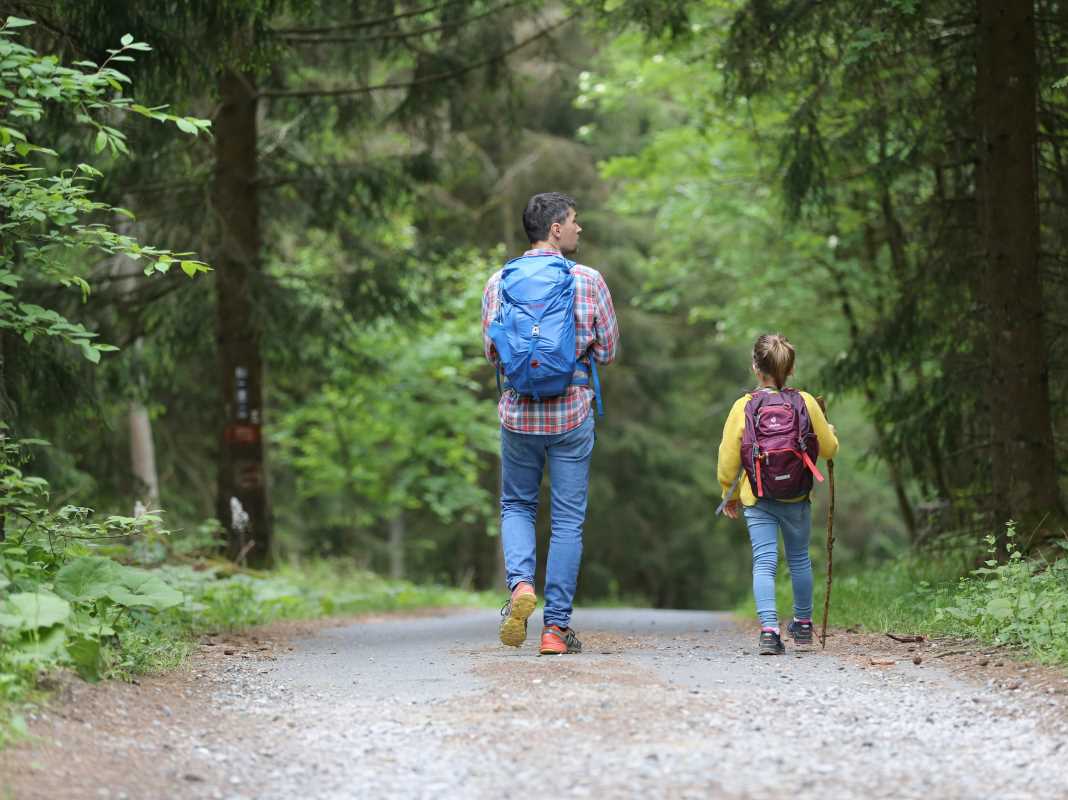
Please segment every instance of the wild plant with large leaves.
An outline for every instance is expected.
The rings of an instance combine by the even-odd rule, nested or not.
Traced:
[[[102,258],[124,257],[144,264],[145,275],[166,273],[175,263],[190,277],[209,269],[192,255],[141,244],[134,237],[112,230],[104,221],[130,212],[92,199],[93,184],[102,172],[88,163],[65,164],[58,148],[42,143],[44,133],[65,126],[90,136],[100,157],[123,158],[130,153],[118,121],[133,116],[177,126],[180,131],[196,135],[210,127],[208,120],[172,115],[162,106],[143,106],[125,93],[131,80],[116,66],[151,48],[128,34],[101,65],[83,60],[66,67],[56,56],[40,54],[17,41],[17,30],[33,23],[9,16],[0,32],[0,335],[21,337],[30,347],[39,339],[76,346],[94,364],[113,346],[98,342],[96,332],[59,311],[28,299],[74,290],[87,302],[91,288],[86,278]],[[33,475],[29,448],[47,443],[17,440],[0,426],[0,700],[20,695],[43,667],[73,665],[87,678],[96,678],[107,663],[106,646],[121,642],[121,636],[143,616],[182,604],[183,595],[151,572],[127,566],[107,556],[115,545],[161,526],[158,514],[96,519],[90,509],[70,505],[51,509],[48,482]]]
[[[102,546],[125,540],[161,526],[158,514],[144,514],[138,517],[111,516],[95,521],[89,509],[68,505],[53,511],[47,507],[48,485],[39,478],[24,474],[22,468],[27,460],[26,444],[5,440],[0,447],[0,506],[11,533],[0,545],[0,698],[4,685],[16,690],[39,669],[62,665],[73,665],[85,678],[98,678],[104,663],[103,644],[116,641],[123,624],[135,624],[132,613],[163,610],[183,603],[183,595],[150,572],[122,564],[99,553]]]

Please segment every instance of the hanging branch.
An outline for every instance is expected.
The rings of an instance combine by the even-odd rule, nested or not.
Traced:
[[[310,89],[302,90],[270,89],[260,92],[260,97],[330,97],[349,96],[379,91],[404,89],[456,78],[483,67],[506,59],[510,55],[545,37],[579,16],[581,12],[574,12],[558,22],[548,26],[527,38],[504,50],[485,59],[465,65],[454,70],[436,73],[411,80],[364,86],[349,87],[334,89]]]
[[[446,1],[419,9],[373,19],[324,27],[292,29],[276,29],[271,32],[283,35],[304,35],[327,34],[339,31],[364,29],[387,24],[411,17],[431,13],[458,4],[462,0],[446,0]]]
[[[401,30],[362,36],[327,36],[285,35],[281,37],[286,43],[306,45],[351,43],[365,44],[389,40],[403,40],[456,29],[523,4],[526,0],[513,0],[469,17],[461,19],[407,31]]]

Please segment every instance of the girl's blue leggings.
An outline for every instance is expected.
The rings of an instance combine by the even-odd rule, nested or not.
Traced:
[[[811,528],[811,504],[809,500],[791,503],[762,498],[753,506],[743,508],[752,545],[753,561],[753,587],[757,612],[763,627],[778,628],[775,589],[775,581],[778,559],[778,532],[781,530],[793,588],[794,616],[799,619],[810,619],[812,614],[813,592],[812,566],[809,551]]]

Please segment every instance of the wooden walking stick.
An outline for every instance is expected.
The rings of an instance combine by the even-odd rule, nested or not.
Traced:
[[[829,499],[826,548],[827,552],[826,586],[824,606],[820,637],[821,643],[821,649],[825,649],[833,576],[833,547],[834,543],[833,530],[833,525],[835,506],[835,489],[834,460],[828,459],[827,464],[829,488]],[[826,404],[823,396],[818,396],[817,402],[826,415]]]

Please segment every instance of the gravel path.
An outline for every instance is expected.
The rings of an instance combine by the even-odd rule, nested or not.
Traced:
[[[789,650],[785,657],[754,656],[755,632],[740,629],[724,614],[645,610],[577,611],[574,621],[587,649],[581,656],[537,657],[533,648],[537,614],[527,646],[515,651],[496,644],[493,612],[481,611],[418,619],[384,621],[323,630],[276,657],[234,653],[197,663],[184,690],[190,700],[157,726],[155,737],[115,734],[95,745],[102,774],[76,785],[68,782],[64,797],[161,798],[497,798],[512,791],[573,797],[859,798],[1068,798],[1068,731],[1063,700],[1021,688],[1012,692],[956,677],[934,658],[915,665],[902,644],[893,665],[873,666],[833,642],[826,652]],[[53,785],[14,781],[19,798],[55,797]],[[41,760],[57,752],[46,747],[23,755]],[[0,779],[11,763],[0,760]],[[139,746],[144,758],[128,756]]]

